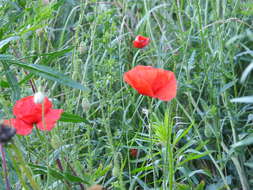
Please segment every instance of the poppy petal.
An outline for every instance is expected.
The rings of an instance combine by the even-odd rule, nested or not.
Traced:
[[[28,135],[32,132],[33,126],[33,125],[28,124],[23,121],[19,119],[17,119],[11,118],[13,119],[6,120],[5,119],[3,123],[6,125],[14,127],[16,129],[16,133],[20,135],[24,135],[22,136]]]
[[[151,96],[155,95],[153,94],[152,85],[153,81],[156,77],[156,72],[155,72],[147,67],[143,66],[136,66],[135,68],[125,73],[124,74],[124,81],[126,82],[139,93],[143,95]]]
[[[13,109],[13,112],[15,116],[19,119],[20,119],[29,124],[35,123],[40,121],[42,117],[43,114],[42,113],[44,109],[44,115],[46,115],[46,114],[52,106],[52,104],[50,100],[46,97],[44,98],[44,102],[42,103],[37,103],[37,105],[34,101],[34,97],[32,96],[28,96],[26,97],[21,99],[17,101]]]
[[[156,87],[160,86],[158,87],[161,87],[155,91],[154,94],[155,94],[154,97],[164,101],[169,101],[174,98],[176,97],[177,88],[177,84],[175,76],[173,72],[169,71],[168,71],[161,77],[159,77],[161,82],[161,84],[157,85],[156,83]],[[166,76],[166,79],[163,78]]]
[[[43,131],[48,131],[52,130],[55,124],[60,118],[63,111],[62,109],[50,109],[45,116],[44,119],[37,123],[37,128]]]
[[[150,66],[142,66],[140,65],[135,67],[131,70],[125,73],[124,74],[124,81],[126,82],[141,94],[156,98],[157,98],[164,101],[168,101],[172,99],[176,96],[177,85],[175,76],[173,72],[162,69],[155,68]]]

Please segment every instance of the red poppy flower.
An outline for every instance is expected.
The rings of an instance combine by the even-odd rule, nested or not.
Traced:
[[[176,80],[175,76],[173,72],[149,66],[143,66],[139,65],[134,68],[128,72],[124,73],[124,81],[128,83],[133,88],[138,91],[138,93],[165,101],[169,101],[175,97],[177,88]]]
[[[133,157],[137,157],[138,151],[138,149],[132,148],[134,149],[130,149],[130,155]]]
[[[16,102],[13,109],[13,114],[17,117],[4,121],[4,124],[13,126],[16,130],[16,133],[20,135],[27,135],[31,133],[33,128],[33,124],[36,124],[39,129],[42,130],[51,131],[55,124],[59,119],[63,111],[62,109],[52,109],[52,104],[50,100],[46,97],[41,97],[37,98],[36,94],[33,96],[29,96],[21,99]],[[42,94],[36,93],[40,95]]]
[[[133,42],[133,46],[136,48],[143,48],[149,44],[150,40],[150,38],[138,35],[139,36],[136,36],[135,40]]]

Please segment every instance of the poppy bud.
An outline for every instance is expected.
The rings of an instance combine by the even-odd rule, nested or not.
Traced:
[[[133,157],[137,157],[138,151],[138,149],[132,148],[134,149],[130,149],[130,155]]]
[[[149,44],[150,38],[138,35],[139,36],[136,36],[135,40],[133,42],[133,46],[136,48],[143,48]]]
[[[35,104],[42,103],[45,97],[45,96],[42,92],[38,92],[34,94],[34,102]]]
[[[12,128],[2,124],[0,124],[0,143],[5,143],[11,140],[11,139],[16,133],[16,129],[14,128]]]

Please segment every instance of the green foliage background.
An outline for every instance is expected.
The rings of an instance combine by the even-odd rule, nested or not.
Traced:
[[[238,189],[249,190],[253,188],[252,173],[253,166],[252,147],[252,98],[229,100],[252,95],[252,79],[250,75],[253,52],[253,26],[252,22],[253,4],[251,0],[111,0],[104,1],[54,0],[48,4],[43,1],[21,0],[0,0],[0,119],[12,118],[12,106],[17,99],[33,94],[35,90],[43,90],[53,101],[55,107],[64,109],[65,113],[55,129],[47,133],[36,130],[29,137],[15,136],[14,141],[15,145],[6,145],[9,176],[13,189],[31,189],[32,180],[42,189],[80,189],[96,184],[100,184],[109,189],[158,189],[197,190]],[[124,73],[138,64],[149,65],[174,71],[178,81],[177,98],[168,103],[141,96],[125,84],[122,77]],[[133,49],[132,40],[139,34],[150,37],[152,42],[145,49]],[[138,157],[129,156],[129,149],[138,149]],[[26,169],[30,171],[33,179],[22,173]],[[13,152],[20,156],[15,162]],[[4,190],[4,181],[0,178],[0,183]],[[25,164],[22,171],[21,163]],[[243,72],[248,66],[248,72]],[[244,78],[240,81],[242,74]]]

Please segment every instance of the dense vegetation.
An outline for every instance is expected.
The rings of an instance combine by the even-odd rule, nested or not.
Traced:
[[[30,135],[24,136],[16,135],[10,143],[3,145],[7,160],[8,176],[12,189],[85,189],[95,184],[99,184],[108,189],[133,189],[218,190],[249,190],[253,188],[252,125],[253,82],[251,75],[253,51],[253,5],[252,0],[111,0],[104,1],[64,0],[45,1],[18,0],[0,0],[0,120],[8,119],[13,117],[12,109],[16,101],[24,97],[33,95],[37,91],[43,91],[53,101],[54,107],[65,111],[54,130],[47,132],[34,129]],[[124,82],[123,74],[137,65],[147,65],[173,71],[177,79],[177,97],[168,102],[140,95]],[[134,48],[132,43],[136,35],[142,35],[150,38],[150,44],[142,49]],[[0,181],[0,189],[5,189],[5,177],[2,171]]]

